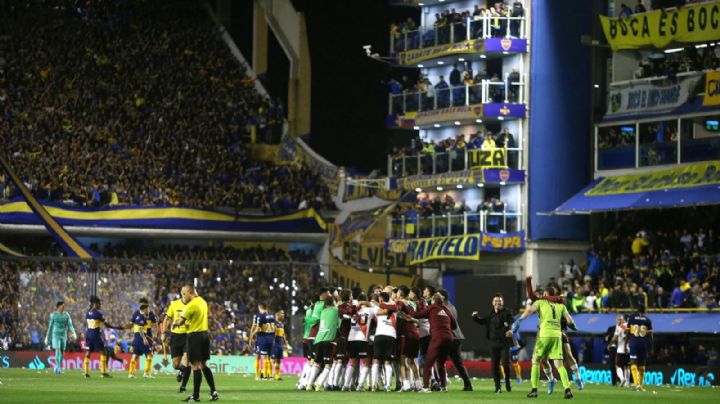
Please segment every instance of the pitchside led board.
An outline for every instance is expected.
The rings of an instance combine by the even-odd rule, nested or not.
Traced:
[[[673,43],[683,43],[706,42],[718,39],[720,30],[720,0],[687,6],[671,10],[656,10],[621,18],[600,17],[605,36],[613,51],[625,49],[633,49],[651,46],[660,49],[664,48]]]

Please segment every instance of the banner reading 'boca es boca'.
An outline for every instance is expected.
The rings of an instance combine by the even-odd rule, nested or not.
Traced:
[[[613,51],[625,49],[633,49],[652,46],[661,50],[674,42],[692,43],[716,40],[720,29],[720,1],[716,1],[687,6],[672,10],[656,10],[620,18],[612,18],[605,16],[600,16],[601,22],[605,36]]]

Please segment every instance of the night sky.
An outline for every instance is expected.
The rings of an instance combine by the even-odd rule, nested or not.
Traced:
[[[417,20],[419,16],[419,9],[410,7],[390,6],[384,1],[349,0],[345,1],[295,1],[296,6],[306,14],[312,66],[312,92],[311,145],[316,151],[335,164],[354,168],[366,172],[386,166],[386,153],[396,144],[406,142],[414,131],[385,129],[384,125],[387,109],[387,91],[381,83],[392,75],[399,78],[404,72],[417,73],[417,69],[398,69],[367,57],[361,46],[371,44],[373,53],[388,56],[389,28],[392,21],[401,21],[411,16]]]

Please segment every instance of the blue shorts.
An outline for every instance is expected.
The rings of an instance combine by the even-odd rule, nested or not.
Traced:
[[[61,351],[65,351],[67,347],[67,337],[65,336],[59,336],[53,335],[51,338],[51,347],[54,349],[60,349]]]
[[[645,364],[647,357],[648,346],[646,341],[642,339],[633,338],[629,343],[629,357],[632,363],[636,363]]]
[[[88,333],[85,338],[86,346],[86,351],[91,352],[104,352],[105,348],[104,343],[100,334],[98,333]]]
[[[282,342],[280,342],[276,341],[274,344],[270,355],[272,359],[279,360],[283,359],[284,355]]]
[[[141,341],[139,342],[134,340],[132,346],[132,351],[133,355],[141,356],[142,355],[151,355],[152,353],[152,348]]]
[[[274,343],[274,335],[268,335],[262,334],[258,335],[255,348],[255,355],[271,355]]]

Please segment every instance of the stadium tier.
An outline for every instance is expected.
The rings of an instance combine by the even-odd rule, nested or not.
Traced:
[[[553,1],[525,0],[253,1],[25,0],[0,2],[0,397],[20,402],[141,401],[291,401],[305,398],[334,399],[320,392],[341,391],[336,400],[420,401],[566,399],[594,402],[613,400],[711,400],[720,380],[720,0]]]

